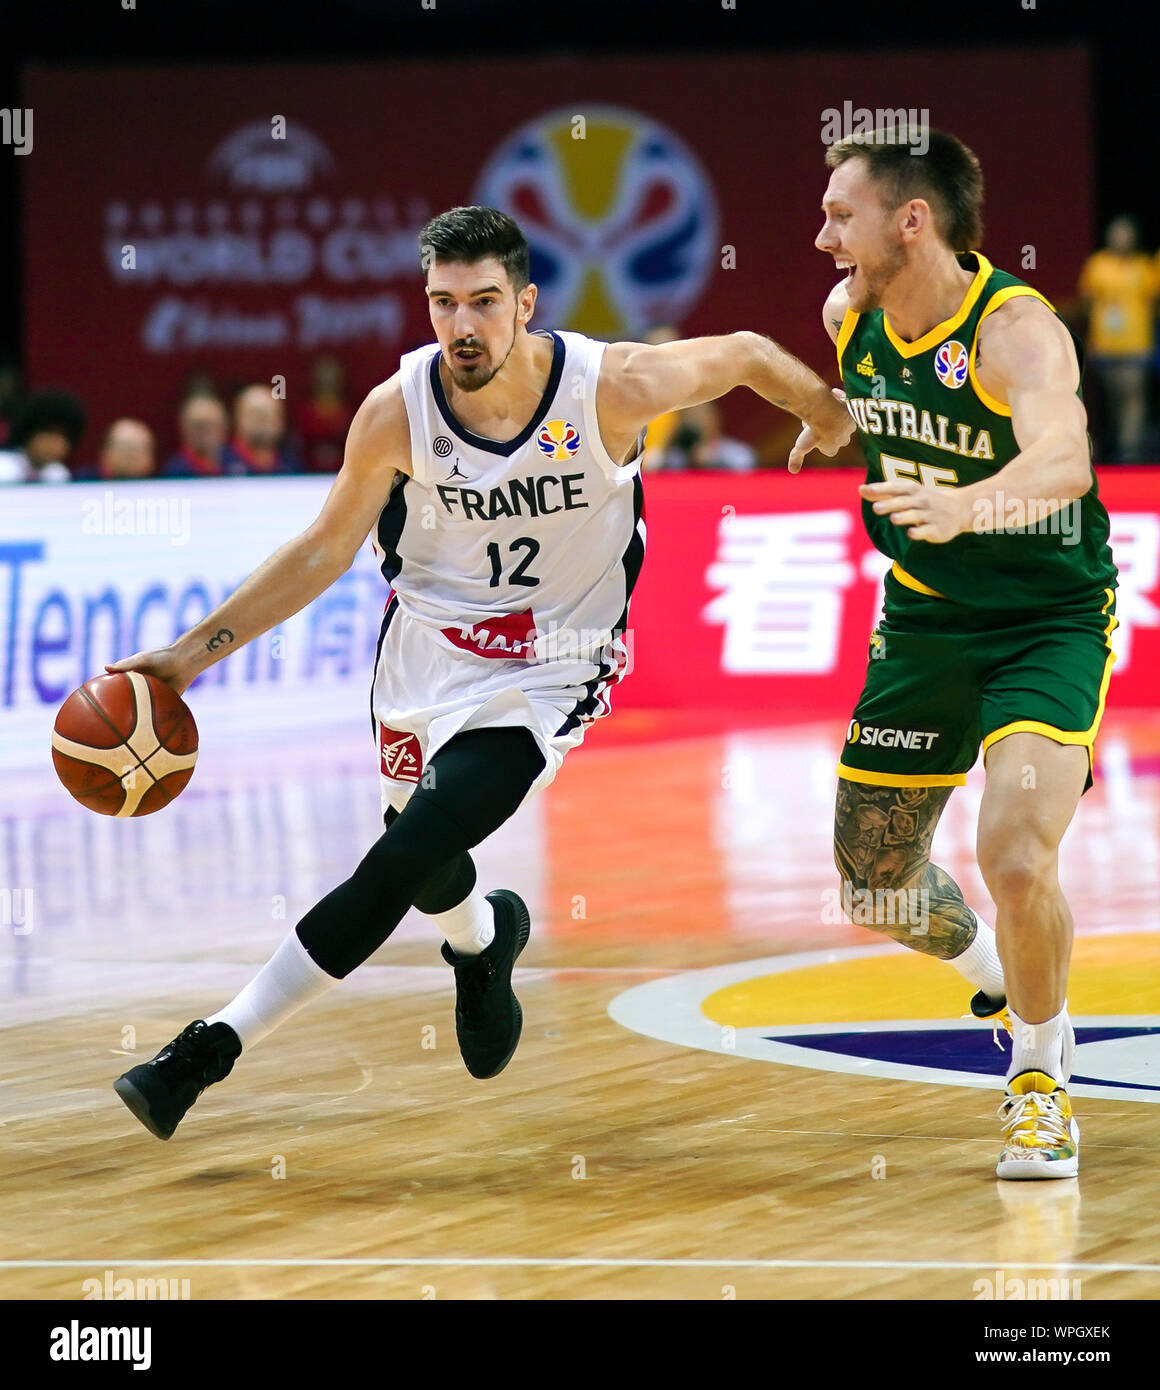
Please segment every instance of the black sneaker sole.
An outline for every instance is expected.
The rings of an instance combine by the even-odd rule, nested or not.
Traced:
[[[977,1018],[984,1020],[994,1018],[1007,1007],[1007,1001],[1005,996],[1000,996],[997,1001],[993,997],[986,995],[984,991],[980,990],[971,998],[970,1005],[972,1014]]]
[[[514,910],[516,921],[516,948],[512,958],[513,966],[529,940],[530,934],[530,915],[524,901],[512,890],[498,889],[486,895],[488,901],[502,899]],[[509,1051],[493,1069],[485,1073],[468,1072],[476,1079],[490,1079],[501,1073],[512,1059],[522,1036],[522,1007],[512,991],[513,1009],[516,1021],[514,1040]]]
[[[122,1076],[113,1083],[114,1090],[129,1110],[150,1133],[160,1140],[166,1141],[172,1137],[177,1126],[165,1133],[160,1129],[153,1118],[149,1104],[146,1098],[126,1076]]]

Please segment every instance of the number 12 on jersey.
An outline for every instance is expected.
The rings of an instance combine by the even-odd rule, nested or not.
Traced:
[[[540,578],[525,573],[539,552],[541,546],[537,540],[527,537],[520,537],[511,542],[508,548],[509,552],[527,551],[508,577],[508,583],[532,588],[540,583]],[[502,563],[499,544],[491,541],[486,548],[491,565],[491,576],[488,587],[498,587],[502,577]]]

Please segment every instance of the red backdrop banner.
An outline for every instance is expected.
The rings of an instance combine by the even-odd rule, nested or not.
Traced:
[[[69,386],[87,403],[92,425],[81,457],[91,456],[98,434],[118,415],[146,418],[170,446],[179,391],[192,373],[207,370],[223,389],[284,376],[290,406],[302,398],[310,361],[328,351],[346,363],[354,400],[395,370],[399,353],[431,338],[417,267],[415,233],[429,215],[456,204],[482,200],[511,210],[531,236],[541,324],[615,338],[673,319],[688,333],[762,329],[832,375],[833,355],[820,327],[820,306],[834,278],[829,258],[813,249],[825,179],[823,138],[891,113],[955,131],[977,151],[988,181],[986,252],[996,264],[1027,276],[1050,297],[1069,295],[1090,241],[1088,71],[1082,50],[1046,50],[1035,55],[974,50],[857,56],[578,60],[197,68],[29,68],[25,96],[35,115],[35,155],[22,163],[25,181],[26,367],[32,386]],[[751,437],[770,423],[757,398],[736,392],[725,413],[732,431]]]
[[[767,714],[770,718],[850,716],[865,677],[869,636],[881,608],[881,576],[888,563],[867,541],[856,487],[862,475],[842,470],[730,477],[719,474],[652,476],[645,484],[646,559],[631,609],[632,673],[614,694],[614,708],[682,708]],[[1115,665],[1108,698],[1109,707],[1160,704],[1160,468],[1101,470],[1100,489],[1112,521],[1111,543],[1119,572]]]

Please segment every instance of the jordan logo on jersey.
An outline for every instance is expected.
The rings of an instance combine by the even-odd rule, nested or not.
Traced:
[[[450,481],[454,479],[468,480],[468,476],[460,467],[458,460],[457,460],[444,481]]]
[[[383,776],[400,781],[419,783],[422,771],[422,754],[418,738],[415,734],[397,731],[380,724],[381,771]]]

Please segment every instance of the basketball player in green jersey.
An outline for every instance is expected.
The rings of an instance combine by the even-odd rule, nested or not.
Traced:
[[[933,131],[923,155],[879,132],[830,146],[823,228],[815,244],[848,273],[826,300],[824,325],[836,344],[843,388],[869,463],[862,510],[869,537],[894,563],[886,577],[884,615],[871,639],[866,683],[853,714],[839,768],[834,848],[845,900],[866,905],[878,930],[913,949],[951,962],[977,986],[972,1012],[1002,1019],[1014,1037],[1002,1117],[1001,1179],[1072,1177],[1078,1172],[1078,1133],[1066,1089],[1074,1040],[1065,1005],[1073,922],[1058,881],[1058,847],[1083,792],[1091,785],[1092,753],[1110,674],[1116,572],[1107,543],[1109,527],[1090,462],[1078,346],[1045,297],[980,255],[982,178],[977,159],[957,138]],[[955,785],[961,785],[982,748],[986,777],[976,841],[979,867],[998,910],[994,932],[972,912],[952,878],[928,858],[936,823]]]

